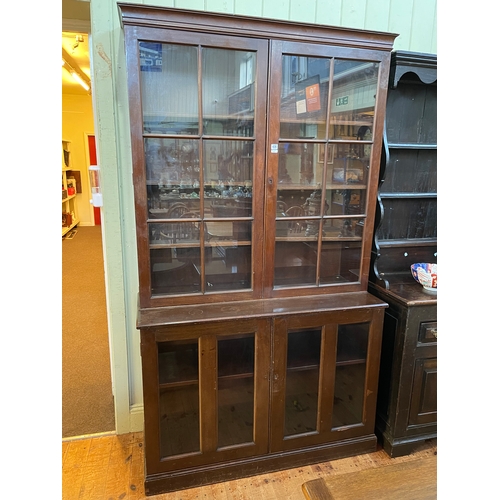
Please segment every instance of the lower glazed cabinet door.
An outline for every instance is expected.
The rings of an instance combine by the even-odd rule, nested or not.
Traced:
[[[269,321],[265,319],[255,319],[205,324],[163,327],[141,331],[141,348],[143,371],[146,461],[148,474],[202,466],[206,464],[228,461],[267,453],[268,447],[269,390],[269,372],[270,360]]]
[[[361,309],[357,311],[340,312],[276,318],[274,323],[271,419],[271,452],[290,450],[373,434],[380,354],[382,318],[383,310]]]

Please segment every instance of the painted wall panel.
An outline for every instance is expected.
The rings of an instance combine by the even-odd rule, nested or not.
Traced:
[[[283,19],[288,20],[290,11],[290,4],[289,0],[276,0],[271,2],[268,0],[262,0],[263,7],[262,8],[262,13],[263,17],[277,19]]]
[[[329,25],[334,26],[340,26],[341,22],[342,0],[317,0],[316,5],[316,17],[315,22],[319,24]]]
[[[215,0],[211,1],[209,0],[205,2],[205,0],[175,0],[173,6],[177,8],[189,9],[196,10],[208,10],[217,12],[222,11],[221,4],[233,3],[232,2]],[[164,1],[161,0],[154,3],[153,5],[162,6],[170,6]],[[150,2],[145,1],[139,3],[149,4],[153,4]],[[205,9],[205,3],[209,4]]]
[[[366,0],[351,0],[342,2],[341,23],[342,26],[359,29],[365,28]]]
[[[391,6],[393,2],[390,0],[367,0],[366,4],[365,25],[365,29],[388,32],[389,16]]]
[[[305,0],[290,0],[290,20],[293,20],[301,22],[305,22],[314,23],[316,18],[316,3]]]
[[[234,0],[234,10],[235,14],[251,16],[262,17],[262,0]]]
[[[204,10],[208,11],[228,13],[233,14],[235,13],[234,4],[234,0],[207,0],[201,3],[206,5],[198,10]]]
[[[436,0],[420,0],[415,2],[411,18],[412,20],[412,25],[409,43],[409,50],[430,53],[436,53],[436,27],[435,25],[436,15],[430,23],[429,13],[436,12]],[[418,51],[413,47],[421,47]]]
[[[412,22],[411,18],[414,0],[410,0],[391,2],[391,8],[389,14],[388,32],[398,33],[399,35],[395,42],[395,46],[399,47],[400,49],[409,50],[409,45]]]

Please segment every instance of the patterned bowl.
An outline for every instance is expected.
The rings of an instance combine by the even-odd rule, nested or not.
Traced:
[[[413,263],[410,267],[413,278],[423,286],[427,290],[433,291],[437,291],[437,263]]]

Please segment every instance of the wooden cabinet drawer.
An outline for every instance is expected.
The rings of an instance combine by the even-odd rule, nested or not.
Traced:
[[[418,338],[418,343],[437,343],[437,321],[431,322],[421,322],[420,326]]]

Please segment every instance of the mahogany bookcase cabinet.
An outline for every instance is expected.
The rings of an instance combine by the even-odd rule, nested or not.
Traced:
[[[413,278],[410,272],[410,264],[418,262],[437,262],[437,56],[396,50],[392,55],[380,180],[378,207],[376,218],[369,291],[390,305],[385,312],[376,424],[376,432],[389,455],[394,457],[408,454],[423,441],[437,436],[437,292],[427,292]]]
[[[272,20],[119,3],[126,47],[139,277],[139,300],[137,326],[140,330],[145,422],[145,483],[147,495],[205,484],[376,450],[375,415],[383,316],[387,304],[367,292],[390,57],[395,35]]]

